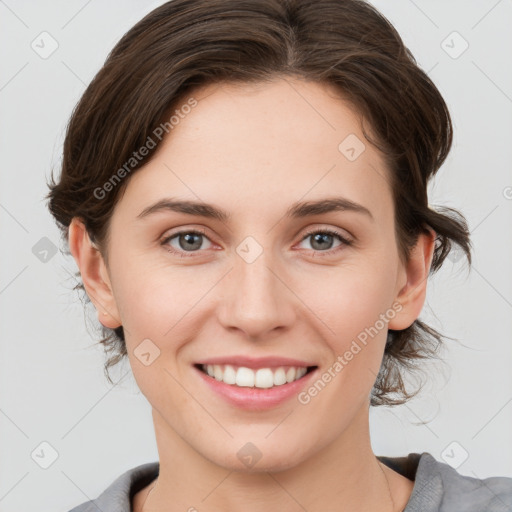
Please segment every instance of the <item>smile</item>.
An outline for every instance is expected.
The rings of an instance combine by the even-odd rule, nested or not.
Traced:
[[[202,371],[211,377],[226,384],[239,387],[259,388],[266,389],[287,384],[300,379],[310,371],[316,368],[315,366],[308,367],[290,366],[282,366],[274,368],[264,368],[253,369],[242,366],[209,364],[196,365]]]
[[[207,393],[219,398],[238,409],[244,409],[248,411],[261,411],[279,406],[296,397],[319,374],[319,366],[314,364],[311,358],[298,359],[280,355],[269,354],[265,356],[255,357],[244,354],[225,354],[214,357],[210,357],[197,361],[193,365],[195,372],[206,387]]]

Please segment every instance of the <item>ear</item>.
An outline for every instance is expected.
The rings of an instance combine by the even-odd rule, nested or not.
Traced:
[[[410,326],[419,316],[424,304],[426,295],[427,282],[434,252],[436,235],[435,231],[428,226],[429,234],[420,234],[417,242],[411,251],[410,257],[406,266],[401,265],[401,270],[399,274],[401,277],[401,282],[405,282],[395,298],[395,302],[399,302],[402,306],[402,308],[393,319],[388,322],[389,329],[396,330],[403,330]]]
[[[91,241],[88,233],[82,221],[76,217],[72,219],[69,227],[68,240],[70,251],[74,258],[79,268],[84,286],[88,296],[94,305],[98,313],[98,320],[106,327],[113,329],[121,325],[120,317],[114,297],[106,265],[102,256],[99,250]]]

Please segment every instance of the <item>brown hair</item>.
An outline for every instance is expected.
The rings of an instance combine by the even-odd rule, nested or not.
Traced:
[[[56,183],[52,174],[48,205],[67,242],[69,224],[74,216],[82,219],[91,239],[106,257],[109,221],[116,203],[133,172],[151,159],[156,150],[140,161],[133,161],[134,152],[143,147],[174,108],[195,88],[212,83],[260,83],[280,77],[297,77],[334,86],[370,124],[373,140],[363,128],[364,137],[382,151],[389,164],[395,211],[395,227],[401,260],[405,262],[420,233],[432,228],[436,234],[436,245],[430,273],[438,271],[455,242],[462,250],[471,266],[471,244],[465,218],[455,209],[443,207],[429,208],[426,185],[444,162],[452,144],[452,125],[447,107],[441,95],[426,73],[422,71],[390,22],[371,5],[360,0],[173,0],[153,10],[125,34],[111,52],[75,107],[67,127],[60,180]],[[383,361],[371,395],[371,405],[393,405],[405,402],[420,391],[408,392],[402,378],[402,369],[418,372],[417,360],[436,358],[443,336],[418,319],[409,327],[399,331],[389,330]],[[127,355],[122,326],[112,330],[101,326],[105,351],[115,353],[104,364],[109,381],[108,369]],[[104,186],[129,160],[132,168],[120,186]],[[85,290],[81,282],[74,288]]]

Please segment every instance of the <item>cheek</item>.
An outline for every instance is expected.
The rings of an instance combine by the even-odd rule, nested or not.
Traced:
[[[325,389],[323,384],[318,385],[320,399],[315,402],[322,414],[348,420],[368,397],[380,369],[387,335],[388,323],[395,311],[390,308],[393,290],[390,286],[390,280],[378,266],[374,271],[369,266],[364,273],[361,268],[337,270],[335,277],[325,281],[325,286],[312,288],[309,296],[308,305],[318,318],[318,329],[322,329],[329,354],[328,360],[324,360],[324,371],[319,375],[319,379],[327,383]],[[310,389],[313,397],[317,391]]]
[[[195,337],[199,324],[198,315],[202,314],[205,302],[200,302],[218,280],[216,275],[197,272],[197,268],[192,267],[170,268],[161,264],[156,265],[146,262],[137,268],[136,259],[127,257],[124,263],[117,268],[115,292],[116,299],[125,333],[126,344],[130,359],[134,359],[132,366],[135,373],[140,365],[136,359],[138,348],[148,338],[166,356],[155,360],[154,367],[166,365],[171,368],[176,368],[176,360],[182,347]],[[151,349],[151,344],[146,342]]]
[[[177,361],[181,350],[196,334],[196,326],[192,310],[204,294],[201,290],[201,284],[188,276],[184,280],[182,273],[178,271],[171,276],[169,271],[148,267],[142,272],[127,272],[119,282],[116,299],[118,303],[125,333],[125,338],[128,355],[133,374],[139,388],[153,405],[172,404],[173,408],[187,408],[187,395],[178,383],[182,378],[182,369]],[[204,290],[208,289],[205,283]]]
[[[140,333],[145,330],[148,337],[150,333],[155,337],[160,338],[173,327],[178,318],[182,317],[190,307],[200,299],[201,289],[208,290],[208,283],[201,283],[201,273],[194,271],[193,267],[173,267],[166,261],[165,254],[161,253],[152,257],[142,253],[128,252],[122,256],[118,254],[114,277],[116,303],[120,312],[122,323],[129,331]]]
[[[318,317],[322,321],[329,327],[328,331],[331,339],[335,340],[336,348],[342,350],[350,341],[361,333],[375,325],[379,331],[384,331],[379,336],[385,336],[385,330],[380,319],[391,306],[393,298],[393,273],[385,271],[389,268],[382,259],[380,264],[375,264],[369,261],[352,264],[341,265],[321,278],[310,282],[304,292],[304,296],[308,297],[307,304]]]

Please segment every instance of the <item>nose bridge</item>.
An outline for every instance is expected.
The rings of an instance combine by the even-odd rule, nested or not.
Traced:
[[[273,252],[270,248],[265,249],[257,242],[249,237],[236,248],[234,256],[234,267],[230,275],[228,293],[224,295],[222,312],[222,321],[226,327],[236,327],[244,331],[251,337],[257,337],[274,328],[289,325],[293,320],[293,306],[291,302],[291,294],[283,282],[286,276],[279,276],[281,266],[273,258]]]

